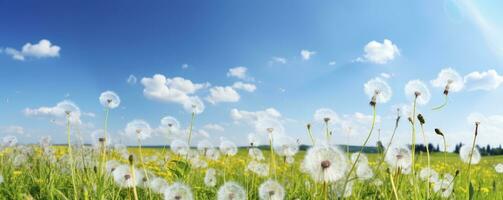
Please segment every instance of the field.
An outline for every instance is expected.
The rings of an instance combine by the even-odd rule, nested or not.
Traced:
[[[448,192],[450,185],[435,192],[435,183],[428,184],[420,178],[419,171],[427,166],[427,158],[425,154],[417,154],[415,163],[416,177],[409,174],[402,174],[398,171],[393,171],[386,162],[382,162],[382,154],[368,154],[368,164],[374,174],[362,181],[362,178],[350,176],[346,191],[343,195],[344,177],[334,183],[315,182],[311,176],[302,169],[301,164],[306,152],[301,150],[296,154],[293,161],[277,155],[271,161],[269,151],[263,149],[263,160],[257,161],[249,155],[248,149],[240,148],[235,156],[221,156],[216,161],[201,155],[196,162],[191,156],[195,155],[180,156],[167,149],[161,148],[144,148],[141,153],[138,148],[128,148],[128,154],[124,154],[124,149],[109,150],[106,160],[115,160],[128,167],[131,159],[133,164],[137,169],[131,180],[141,175],[145,183],[137,182],[137,187],[132,186],[136,183],[117,179],[111,171],[120,169],[116,166],[111,170],[111,162],[103,163],[100,152],[88,147],[80,148],[72,147],[75,164],[70,165],[66,147],[46,147],[45,152],[39,146],[32,147],[15,147],[2,150],[0,156],[1,160],[0,171],[4,181],[0,185],[0,199],[135,199],[135,192],[138,199],[189,199],[180,188],[178,197],[164,197],[162,193],[166,186],[178,182],[187,185],[190,189],[194,199],[217,199],[218,190],[224,183],[232,181],[240,185],[245,191],[246,199],[259,199],[259,185],[269,179],[275,179],[284,189],[284,199],[334,199],[339,196],[349,199],[392,199],[396,197],[400,199],[427,199],[442,199],[441,192]],[[457,154],[448,153],[445,161],[443,153],[431,154],[431,168],[438,172],[440,178],[442,174],[449,173],[454,177],[452,193],[447,197],[453,199],[467,199],[470,193],[474,199],[500,199],[503,195],[503,174],[496,173],[495,164],[503,162],[503,156],[493,156],[483,157],[479,163],[470,167],[473,192],[469,192],[467,164],[462,162]],[[275,167],[270,175],[255,173],[249,168],[250,162],[272,163]],[[209,186],[212,180],[205,180],[205,173],[210,167],[216,170],[214,186]],[[239,189],[236,189],[235,195],[225,199],[240,199]],[[75,170],[73,171],[75,179],[72,180],[72,166]],[[53,154],[48,153],[48,149],[54,150]],[[73,181],[76,186],[75,190],[72,186]],[[272,194],[269,199],[276,199]],[[279,193],[283,191],[270,189]],[[145,177],[144,169],[148,171]],[[165,185],[161,179],[166,181]]]

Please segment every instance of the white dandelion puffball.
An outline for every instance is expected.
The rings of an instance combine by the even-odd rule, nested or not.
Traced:
[[[314,114],[314,120],[318,122],[325,123],[325,121],[330,124],[334,124],[338,122],[340,118],[339,117],[337,113],[331,109],[327,108],[319,108],[321,109],[317,109]]]
[[[175,118],[171,116],[166,116],[161,119],[160,124],[159,130],[161,134],[165,135],[167,138],[171,138],[177,135],[181,132],[181,126],[178,120]]]
[[[417,104],[422,105],[426,104],[430,101],[431,97],[431,94],[428,88],[422,81],[418,80],[411,80],[406,84],[405,89],[405,95],[410,99],[413,101],[416,97],[417,94]]]
[[[138,184],[137,180],[133,179],[133,172],[130,167],[129,165],[120,165],[114,170],[112,174],[115,182],[119,187],[126,188],[136,187]]]
[[[391,87],[389,86],[387,82],[382,79],[378,77],[370,80],[366,83],[364,85],[364,91],[367,96],[372,99],[375,96],[377,103],[385,103],[389,101],[391,99],[392,93]]]
[[[121,165],[121,163],[115,160],[108,160],[105,165],[105,169],[108,174],[112,174],[115,170],[117,167]]]
[[[215,148],[211,148],[211,149],[206,150],[205,155],[205,157],[211,160],[215,160],[214,161],[219,159],[220,157],[220,151]]]
[[[164,192],[163,191],[169,187],[168,183],[163,178],[157,177],[152,178],[151,176],[150,180],[151,179],[149,183],[148,181],[148,187],[153,191],[156,193],[160,194]]]
[[[404,173],[408,172],[410,168],[412,163],[411,152],[408,147],[402,146],[397,146],[393,147],[390,147],[385,156],[385,160],[391,168],[395,170],[399,169]]]
[[[66,100],[63,101],[58,103],[55,108],[54,113],[59,116],[63,116],[68,117],[70,122],[73,123],[79,124],[80,122],[80,114],[81,116],[80,108],[74,103],[70,101]]]
[[[205,108],[205,106],[204,104],[199,97],[193,96],[183,103],[183,105],[184,109],[188,112],[196,114],[199,114],[203,112]]]
[[[152,130],[150,126],[146,121],[142,120],[133,120],[126,125],[125,132],[127,135],[134,139],[144,140],[151,137]]]
[[[498,173],[503,173],[503,163],[500,163],[495,166],[495,171]]]
[[[442,88],[442,89],[449,85],[448,88],[449,88],[449,92],[457,92],[463,89],[464,85],[464,81],[462,77],[460,76],[458,72],[451,68],[445,68],[447,69],[442,69],[439,73],[436,79],[432,80],[431,79],[431,84],[435,87]]]
[[[258,175],[264,177],[269,175],[269,167],[268,165],[264,163],[260,163],[256,161],[253,160],[248,164],[246,169],[249,170]]]
[[[280,136],[276,139],[275,138],[274,143],[273,145],[275,153],[276,153],[281,156],[294,156],[299,150],[299,146],[296,140],[290,137],[286,136]]]
[[[261,150],[257,148],[250,148],[249,151],[249,156],[253,159],[259,161],[264,160],[265,158]]]
[[[438,174],[435,170],[426,167],[420,170],[419,177],[422,179],[420,180],[426,181],[433,182],[433,183],[438,181]]]
[[[304,167],[315,181],[320,182],[335,182],[344,177],[348,168],[348,162],[346,157],[344,153],[337,148],[332,146],[314,146],[308,150],[305,156],[304,161]]]
[[[277,182],[273,180],[269,179],[261,184],[259,187],[259,198],[262,200],[283,200],[285,196],[285,191],[282,185],[281,185]]]
[[[358,157],[358,163],[356,164],[368,164],[368,160],[367,156],[363,153],[353,153],[351,156],[351,160],[354,164],[356,161]],[[357,155],[360,154],[359,156]]]
[[[107,107],[105,108],[113,109],[119,106],[120,104],[120,99],[118,95],[114,92],[112,91],[106,91],[100,94],[99,100],[102,106]]]
[[[227,182],[219,188],[217,195],[217,199],[220,200],[245,200],[247,199],[247,195],[246,192],[243,187],[238,184],[234,182]]]
[[[285,130],[284,132],[285,129],[282,123],[277,119],[272,118],[268,117],[266,117],[259,119],[255,124],[255,129],[257,133],[264,133],[274,137],[280,135],[284,134]]]
[[[109,146],[111,143],[111,139],[110,134],[107,134],[107,138],[105,138],[105,131],[103,129],[99,129],[97,130],[96,130],[91,133],[91,137],[92,143],[94,146],[98,146],[101,145],[100,140],[104,140],[104,144],[107,146]]]
[[[186,185],[182,183],[177,182],[165,189],[164,194],[164,200],[192,200],[194,199],[193,196],[191,189]]]
[[[175,153],[179,155],[187,155],[189,152],[190,148],[187,142],[180,140],[176,139],[178,140],[173,140],[170,145],[171,150]]]
[[[197,143],[197,149],[204,154],[208,149],[212,149],[214,147],[212,143],[210,141],[206,140],[202,140]]]
[[[205,185],[209,187],[214,187],[216,185],[217,181],[216,174],[216,170],[212,168],[208,168],[205,174],[204,181]]]
[[[2,142],[2,147],[12,147],[16,145],[18,141],[17,138],[18,137],[13,136],[9,136],[11,135],[3,137]]]
[[[451,177],[453,178],[444,178],[434,183],[434,185],[433,190],[438,193],[440,193],[440,196],[444,198],[448,198],[451,194],[453,190],[454,186],[453,177],[449,174],[448,174],[444,176]]]
[[[358,178],[358,179],[363,180],[367,180],[371,179],[374,175],[374,174],[371,167],[366,163],[358,163],[356,167],[356,174]]]
[[[45,149],[46,148],[50,147],[51,145],[52,138],[49,136],[44,136],[40,138],[39,143],[40,147]]]
[[[479,163],[481,159],[481,155],[478,149],[479,148],[473,148],[473,154],[472,151],[472,146],[466,145],[464,145],[460,148],[459,153],[460,157],[463,162],[468,163],[470,162],[470,156],[471,158],[471,163],[469,164],[477,164]]]
[[[220,151],[225,155],[230,156],[232,156],[236,155],[238,150],[236,145],[232,142],[228,140],[222,140],[219,147]]]

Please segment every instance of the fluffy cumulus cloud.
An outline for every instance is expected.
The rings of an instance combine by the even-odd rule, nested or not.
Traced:
[[[232,87],[228,86],[223,87],[221,86],[218,86],[210,88],[209,93],[210,91],[210,95],[206,97],[206,100],[211,103],[214,104],[221,102],[238,102],[240,98],[240,96]]]
[[[371,128],[373,117],[372,115],[366,115],[362,113],[358,112],[356,112],[356,113],[348,115],[344,115],[341,119],[337,127],[335,128],[340,129],[341,133],[352,135],[364,135],[368,133],[368,132]],[[376,123],[380,123],[381,119],[380,116],[376,116]]]
[[[480,90],[485,90],[487,91],[497,89],[503,82],[503,76],[499,75],[495,70],[490,70],[483,72],[475,71],[470,73],[465,76],[464,77],[464,82],[466,86],[467,89],[471,91]]]
[[[223,132],[225,130],[224,127],[218,124],[209,123],[211,124],[207,124],[203,126],[203,129],[209,131],[216,131]]]
[[[398,47],[389,40],[388,39],[384,39],[383,43],[381,43],[377,41],[370,41],[364,48],[364,53],[363,57],[361,57],[357,58],[357,61],[364,62],[369,62],[377,64],[385,64],[395,59],[400,53]]]
[[[82,114],[79,107],[71,101],[64,100],[51,107],[45,107],[47,106],[36,108],[28,108],[24,109],[23,113],[27,116],[34,116],[49,117],[53,118],[53,119],[56,124],[63,125],[69,112],[70,116],[70,122],[78,124],[81,124],[81,118],[80,118]]]
[[[161,74],[156,74],[152,77],[146,77],[142,78],[141,83],[144,87],[143,93],[146,98],[154,100],[164,102],[168,102],[181,104],[186,110],[190,112],[197,111],[198,114],[204,110],[204,105],[198,96],[193,95],[200,89],[208,87],[209,83],[200,84],[194,83],[190,80],[181,77],[167,78]]]
[[[266,108],[268,109],[257,111],[246,111],[244,110],[232,109],[230,113],[231,117],[235,123],[244,123],[250,125],[254,127],[257,133],[265,133],[268,128],[272,128],[277,135],[284,134],[284,127],[281,119],[282,117],[280,112],[273,108]]]
[[[29,57],[39,58],[54,57],[58,57],[59,55],[59,51],[62,49],[58,46],[53,44],[48,40],[46,39],[42,39],[37,43],[35,44],[27,43],[23,46],[21,50],[19,50],[12,48],[7,48],[3,51],[8,55],[12,56],[13,59],[18,60],[24,60]]]
[[[234,77],[240,79],[246,79],[247,77],[247,73],[248,69],[246,67],[242,66],[236,66],[238,67],[231,68],[228,70],[227,75],[229,77]]]
[[[243,90],[249,92],[254,92],[256,89],[256,85],[248,83],[244,83],[239,81],[237,82],[235,82],[232,87],[239,90]]]
[[[303,60],[308,60],[317,53],[315,51],[311,51],[303,49],[300,53]]]
[[[469,126],[474,126],[474,122],[480,122],[479,133],[477,139],[479,144],[484,144],[499,145],[501,141],[503,141],[503,126],[503,115],[486,115],[479,113],[472,113],[467,116],[467,122]],[[461,142],[465,143],[472,140],[473,134],[464,134],[468,137],[464,139],[466,140]]]

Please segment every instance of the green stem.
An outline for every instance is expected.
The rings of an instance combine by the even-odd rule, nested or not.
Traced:
[[[440,105],[436,107],[432,108],[432,110],[439,110],[446,106],[448,103],[448,95],[443,95],[445,96],[443,104]]]
[[[373,107],[372,105],[373,115],[372,122],[370,131],[369,132],[360,150],[357,155],[355,162],[354,161],[345,179],[344,184],[342,188],[342,191],[345,191],[349,180],[350,176],[355,168],[356,164],[359,159],[359,158],[370,138],[375,126],[376,116],[376,105],[374,105]]]
[[[71,144],[71,139],[70,120],[70,116],[68,113],[67,118],[67,136],[68,150],[70,158],[70,164],[72,180],[72,184],[74,192],[74,199],[76,200],[78,199],[77,194],[78,193],[77,190],[75,179],[74,159],[73,156]]]
[[[427,154],[427,166],[430,171],[431,170],[430,159],[430,155],[428,139],[427,138],[424,131],[424,127],[422,123],[421,125],[421,129],[422,133],[426,148]],[[427,191],[427,199],[429,199],[430,195],[430,179],[429,181],[430,176],[430,172],[429,170],[428,178],[427,184],[428,182]]]
[[[191,121],[189,129],[188,144],[190,148],[191,142],[192,132],[195,115],[195,112],[192,112]]]

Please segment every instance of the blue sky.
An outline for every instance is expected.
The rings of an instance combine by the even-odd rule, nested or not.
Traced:
[[[155,130],[164,116],[174,116],[186,127],[191,117],[180,101],[168,100],[173,97],[152,98],[144,91],[147,87],[141,80],[159,74],[169,79],[179,77],[201,86],[193,93],[183,94],[201,99],[205,105],[204,111],[196,117],[195,130],[205,130],[216,144],[222,136],[245,145],[248,133],[256,132],[250,119],[237,119],[234,114],[248,111],[252,118],[260,118],[269,107],[281,115],[275,117],[285,128],[285,134],[309,144],[304,127],[306,123],[314,123],[316,136],[322,138],[321,125],[312,118],[318,108],[330,108],[340,116],[340,123],[334,123],[334,143],[345,143],[348,139],[340,125],[345,121],[360,125],[357,131],[349,136],[350,144],[360,144],[366,134],[368,118],[372,113],[362,86],[369,80],[378,76],[390,85],[393,93],[390,101],[377,106],[382,139],[388,138],[393,124],[394,108],[398,105],[411,105],[404,93],[404,85],[410,80],[419,79],[429,86],[432,96],[429,103],[419,108],[429,122],[426,127],[427,133],[433,143],[441,141],[432,132],[434,128],[442,128],[448,136],[450,144],[470,140],[474,119],[482,121],[483,132],[478,143],[495,145],[503,141],[503,108],[500,104],[503,97],[503,68],[503,40],[499,38],[503,30],[503,16],[496,8],[503,6],[501,2],[487,0],[474,2],[449,0],[404,1],[195,1],[151,1],[144,3],[133,1],[0,1],[0,72],[2,83],[0,87],[0,135],[17,135],[20,141],[26,143],[36,142],[40,136],[50,135],[57,144],[65,141],[64,127],[50,122],[59,116],[26,114],[26,109],[35,110],[41,107],[52,107],[64,100],[70,100],[79,106],[82,113],[81,133],[88,141],[92,132],[103,127],[104,111],[98,100],[101,92],[111,89],[121,97],[121,106],[111,111],[110,127],[113,137],[129,143],[122,134],[127,123],[134,119],[145,119]],[[441,104],[443,88],[433,86],[430,81],[435,79],[440,71],[449,67],[457,71],[464,80],[464,87],[461,91],[450,94],[450,103],[441,111],[430,111],[433,106]],[[399,130],[399,142],[408,143],[410,136],[409,126],[403,121]],[[219,86],[236,93],[222,93],[208,102],[212,90]],[[232,87],[237,81],[255,86],[256,90],[248,91]],[[144,141],[149,145],[168,141],[160,135]],[[229,76],[229,70],[240,66],[247,68],[246,72]],[[137,78],[136,84],[126,82],[130,74]],[[43,39],[50,42],[50,46],[42,46]]]

